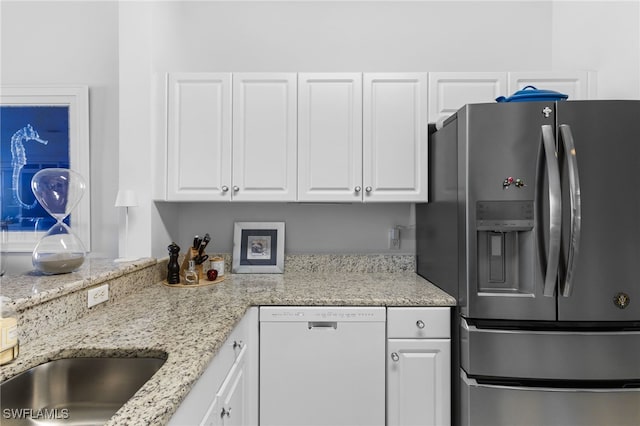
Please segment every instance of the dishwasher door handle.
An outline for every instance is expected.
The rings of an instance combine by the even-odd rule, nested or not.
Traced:
[[[308,329],[320,329],[318,330],[327,329],[337,329],[337,322],[325,321],[309,321],[308,324]]]

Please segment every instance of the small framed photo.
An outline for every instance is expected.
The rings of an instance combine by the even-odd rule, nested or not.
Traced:
[[[285,226],[284,222],[236,222],[234,228],[234,242],[232,268],[232,273],[284,273],[284,254]]]

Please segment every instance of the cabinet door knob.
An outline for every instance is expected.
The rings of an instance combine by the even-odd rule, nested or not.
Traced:
[[[420,329],[423,329],[425,327],[425,323],[421,320],[419,320],[416,322],[416,326]]]
[[[230,407],[227,409],[226,410],[223,406],[220,416],[222,419],[225,416],[230,417],[230,413],[231,407]]]
[[[233,190],[234,192],[238,192],[240,188],[237,186],[233,186]]]
[[[365,189],[366,192],[368,193],[372,192],[372,188],[371,186],[367,186]]]
[[[356,186],[354,189],[355,192],[358,193],[361,191],[361,187],[360,186]]]
[[[234,350],[237,349],[241,349],[243,346],[243,342],[241,341],[234,341],[232,346]]]
[[[394,352],[392,353],[391,354],[391,358],[394,362],[398,362],[400,358],[399,357],[398,353]]]
[[[229,187],[225,185],[224,186],[223,185],[221,189],[222,191],[223,192],[228,192],[229,188]]]

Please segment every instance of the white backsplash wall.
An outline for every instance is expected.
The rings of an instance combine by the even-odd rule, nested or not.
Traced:
[[[283,203],[180,203],[178,218],[179,223],[177,234],[172,236],[184,252],[196,234],[201,236],[208,232],[212,236],[212,241],[207,249],[208,253],[231,253],[233,249],[233,230],[235,221],[285,221],[285,254],[330,253],[382,253],[415,254],[415,236],[413,228],[401,230],[401,245],[399,250],[388,250],[388,229],[398,225],[407,226],[415,223],[413,205],[408,203],[360,204],[305,204]],[[170,241],[163,245],[168,246]]]

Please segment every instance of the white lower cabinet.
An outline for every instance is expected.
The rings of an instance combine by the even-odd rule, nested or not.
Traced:
[[[169,422],[171,426],[200,425],[258,425],[258,307],[251,307],[230,335]]]
[[[440,425],[451,425],[451,361],[450,316],[449,308],[436,307],[422,308],[399,308],[388,308],[387,329],[387,426],[396,426],[419,425],[423,426]]]
[[[374,373],[376,379],[363,388],[356,383],[335,387],[337,380],[331,368],[327,374],[319,374],[320,364],[308,372],[286,375],[262,371],[268,365],[258,365],[261,358],[257,344],[274,356],[270,358],[292,367],[305,361],[294,357],[287,360],[286,355],[295,352],[303,342],[292,334],[290,347],[270,340],[268,334],[259,336],[258,307],[251,307],[223,345],[169,422],[169,426],[221,426],[240,425],[247,426],[270,423],[264,419],[259,421],[259,412],[295,411],[301,408],[286,404],[274,404],[273,393],[259,395],[259,377],[273,377],[274,387],[279,381],[281,389],[293,388],[292,392],[316,407],[320,413],[334,413],[330,424],[374,424],[363,413],[351,419],[335,417],[335,412],[345,409],[328,403],[322,392],[318,393],[317,385],[309,387],[304,378],[315,375],[325,389],[330,389],[346,402],[364,398],[363,405],[369,407],[366,414],[379,411],[383,423],[386,410],[386,426],[431,425],[446,426],[451,424],[451,370],[450,307],[389,307],[386,311],[386,390],[384,374]],[[350,338],[339,344],[344,350],[329,350],[321,344],[314,351],[321,355],[323,369],[330,361],[346,363],[344,367],[359,372],[372,363],[375,371],[383,371],[385,366],[382,356],[384,349],[384,316],[375,339]],[[356,319],[343,315],[334,327],[325,327],[326,321],[304,323],[302,328],[308,333],[313,333],[323,339],[333,339],[339,329],[348,330]],[[305,424],[318,424],[319,416],[308,411],[300,413],[301,418],[309,417]],[[345,349],[358,350],[356,359],[345,358]],[[291,325],[291,318],[287,317],[283,323]],[[338,375],[353,377],[352,372]],[[364,394],[353,395],[355,389]],[[376,349],[365,346],[366,341]],[[376,356],[374,352],[380,353],[380,362]]]
[[[247,346],[243,345],[239,355],[221,386],[216,394],[202,423],[201,424],[207,426],[215,426],[224,425],[228,426],[249,424],[248,421],[249,414],[245,402],[245,398],[247,397],[249,376],[247,372],[246,358]]]

